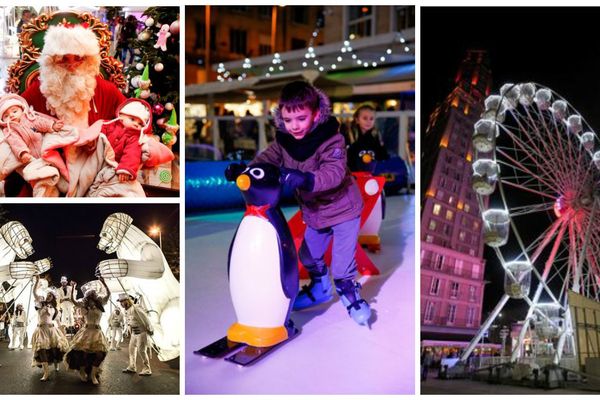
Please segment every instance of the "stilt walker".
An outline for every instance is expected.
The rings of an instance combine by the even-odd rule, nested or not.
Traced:
[[[60,282],[61,286],[58,290],[58,298],[59,308],[61,312],[60,317],[60,324],[61,328],[64,332],[68,334],[73,332],[74,320],[74,305],[71,299],[72,286],[68,285],[68,280],[66,276],[62,276]]]

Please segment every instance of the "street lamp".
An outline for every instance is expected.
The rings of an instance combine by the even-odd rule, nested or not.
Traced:
[[[158,235],[159,241],[159,246],[162,251],[162,240],[161,231],[159,226],[154,226],[150,228],[150,232],[149,230],[150,235],[154,236]]]

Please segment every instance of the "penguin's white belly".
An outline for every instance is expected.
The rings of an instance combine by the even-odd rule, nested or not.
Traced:
[[[373,209],[367,218],[365,222],[359,231],[359,235],[378,235],[381,226],[382,220],[382,198],[380,194]]]
[[[283,292],[281,280],[279,243],[276,231],[271,223],[261,218],[253,216],[245,216],[240,224],[231,251],[229,276],[231,296],[239,324],[255,327],[278,327],[284,325],[288,310],[290,301]]]

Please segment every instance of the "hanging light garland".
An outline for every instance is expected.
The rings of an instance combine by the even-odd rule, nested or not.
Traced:
[[[315,50],[315,40],[317,39],[324,24],[324,15],[321,13],[317,19],[316,24],[308,43],[306,51],[304,55],[304,59],[301,63],[302,68],[314,68],[322,72],[326,70],[337,70],[338,64],[348,60],[353,64],[367,68],[371,67],[374,68],[378,67],[380,63],[385,63],[393,53],[392,48],[387,48],[382,55],[371,60],[366,60],[359,57],[355,52],[352,46],[353,35],[344,41],[339,54],[336,59],[337,63],[333,62],[328,67],[318,60]],[[273,74],[284,71],[285,67],[280,54],[277,51],[272,57],[271,64],[263,75],[268,78]],[[217,70],[218,74],[217,79],[221,82],[232,81],[234,78],[231,71],[226,70],[223,63],[220,63]],[[252,60],[249,58],[245,58],[242,68],[248,71],[253,70]],[[411,53],[411,48],[406,42],[405,37],[399,37],[399,42],[405,45],[403,49],[405,53]],[[241,81],[247,78],[247,73],[245,72],[237,76],[237,80]]]

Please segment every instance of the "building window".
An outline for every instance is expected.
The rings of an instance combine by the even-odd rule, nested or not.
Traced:
[[[303,6],[296,6],[291,8],[292,10],[292,22],[296,23],[297,24],[302,24],[307,25],[308,23],[308,9],[310,8]]]
[[[438,254],[436,254],[434,258],[434,269],[439,270],[443,269],[442,268],[444,257]]]
[[[464,211],[467,213],[469,213],[470,209],[470,205],[467,203],[465,203],[464,206]]]
[[[448,312],[448,316],[447,323],[450,324],[454,324],[456,315],[456,310],[457,306],[453,304],[452,303],[449,307]]]
[[[473,264],[472,271],[472,278],[475,279],[479,279],[480,272],[480,268],[479,264]],[[471,251],[473,251],[472,249]]]
[[[451,298],[456,298],[458,297],[459,289],[459,283],[457,282],[451,282],[450,295]]]
[[[395,28],[398,32],[405,29],[411,28],[415,26],[415,6],[395,6],[394,11],[396,26]]]
[[[435,231],[436,227],[436,225],[437,225],[435,220],[433,219],[431,219],[429,225],[429,230]]]
[[[428,243],[432,243],[433,241],[433,236],[431,235],[426,235],[426,242]]]
[[[374,35],[374,18],[373,7],[369,6],[347,6],[348,14],[348,26],[347,24],[348,35],[350,39],[355,39],[363,37],[368,37]]]
[[[443,224],[443,233],[446,235],[450,235],[451,233],[451,229],[450,225],[446,224]]]
[[[431,282],[430,291],[430,295],[438,295],[440,286],[440,281],[438,278],[434,277],[433,277]]]
[[[226,7],[231,11],[237,13],[246,13],[248,10],[248,6],[229,6],[231,7]]]
[[[432,302],[427,302],[424,318],[424,322],[432,322],[434,318],[435,308],[435,304]]]
[[[453,217],[453,211],[451,210],[447,210],[446,213],[446,220],[451,221],[452,221]]]
[[[448,201],[451,206],[453,204],[455,199],[454,196],[450,196]]]
[[[473,302],[476,301],[476,289],[474,286],[470,285],[469,288],[469,301]]]
[[[473,224],[473,229],[475,230],[479,229],[479,227],[480,225],[478,220],[475,220]]]
[[[205,24],[196,24],[196,32],[195,49],[205,49],[206,44],[205,31]],[[210,30],[210,50],[216,51],[216,29],[215,25],[211,25]]]
[[[474,322],[475,313],[475,309],[470,307],[469,307],[467,311],[467,318],[466,325],[469,326],[473,326]]]
[[[259,17],[261,17],[263,19],[271,19],[272,15],[272,6],[258,6],[258,11]]]
[[[454,274],[458,276],[462,275],[463,265],[463,260],[459,260],[457,259],[454,266]]]
[[[466,235],[464,231],[460,231],[459,236],[459,240],[461,241],[465,241],[465,237]]]
[[[230,29],[230,52],[240,54],[246,55],[247,49],[247,32],[244,30]]]
[[[303,49],[307,47],[307,43],[306,40],[299,39],[295,38],[292,38],[291,41],[291,50]]]
[[[441,209],[441,205],[436,203],[435,205],[434,203],[433,210],[433,214],[437,216],[440,214]]]
[[[259,55],[261,56],[271,54],[271,45],[259,44]]]
[[[471,256],[475,256],[475,250],[473,249],[469,249],[469,253]]]

